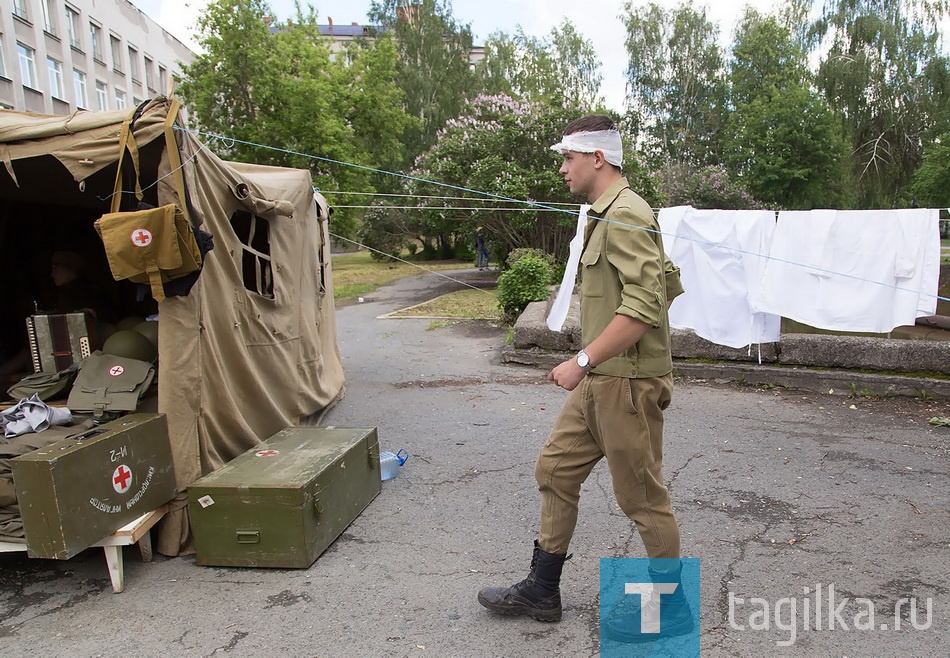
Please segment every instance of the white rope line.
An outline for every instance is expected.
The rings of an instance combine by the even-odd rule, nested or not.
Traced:
[[[500,202],[496,199],[455,196],[421,195],[417,194],[401,193],[356,192],[322,190],[318,188],[313,189],[323,195],[329,194],[361,196],[402,197],[443,200],[463,200],[471,202]],[[574,207],[580,205],[577,203],[555,202],[543,202],[545,205]],[[516,203],[522,203],[520,200]],[[335,205],[334,203],[334,207],[341,207]]]
[[[493,212],[497,211],[540,212],[563,212],[555,209],[548,210],[536,208],[526,208],[504,207],[497,208],[491,207],[466,207],[444,206],[403,206],[381,205],[344,205],[332,204],[333,209],[339,209],[343,208],[352,209],[406,210],[448,210]]]

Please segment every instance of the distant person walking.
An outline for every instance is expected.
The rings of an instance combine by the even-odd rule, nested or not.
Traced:
[[[489,251],[485,241],[482,227],[478,227],[476,231],[476,238],[477,266],[479,270],[483,270],[489,267]]]

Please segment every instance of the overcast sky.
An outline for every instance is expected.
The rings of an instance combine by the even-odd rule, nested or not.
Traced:
[[[623,0],[453,0],[453,13],[457,20],[471,25],[477,44],[482,44],[491,33],[498,30],[513,32],[519,24],[528,35],[542,37],[565,18],[569,19],[581,33],[595,45],[602,63],[603,82],[602,92],[610,108],[621,111],[625,90],[626,55],[624,45],[625,32],[623,24],[618,17],[624,4]],[[190,38],[200,11],[207,4],[207,0],[130,0],[168,31],[193,48],[198,49]],[[311,3],[317,10],[319,22],[324,24],[329,16],[335,24],[366,23],[370,0],[319,0]],[[776,4],[773,0],[718,0],[707,4],[711,18],[720,25],[723,43],[729,43],[737,19],[743,7],[751,4],[765,13]],[[292,16],[294,11],[293,0],[271,0],[270,5],[279,20],[283,21]],[[658,0],[658,4],[673,7],[678,3],[673,0]],[[646,0],[638,0],[634,6],[647,5]]]

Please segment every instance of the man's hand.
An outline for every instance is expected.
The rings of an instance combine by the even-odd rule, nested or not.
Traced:
[[[575,357],[561,363],[549,372],[548,379],[556,384],[556,385],[569,391],[573,390],[583,379],[587,373],[577,362]]]

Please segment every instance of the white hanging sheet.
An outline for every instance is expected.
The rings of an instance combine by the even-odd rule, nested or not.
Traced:
[[[768,254],[775,228],[775,214],[770,211],[755,211],[697,210],[686,206],[661,210],[658,218],[663,233],[667,254],[680,269],[680,276],[685,291],[671,307],[669,316],[671,327],[691,330],[701,337],[714,343],[736,348],[779,340],[780,316],[753,311],[749,302],[749,293],[762,276],[766,261],[760,254]]]
[[[760,285],[752,291],[752,308],[757,311],[776,314],[823,329],[842,331],[886,333],[898,326],[913,325],[916,318],[935,314],[939,273],[940,248],[937,210],[927,209],[844,211],[824,210],[780,212],[768,262]]]

